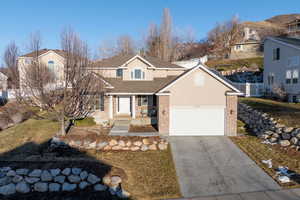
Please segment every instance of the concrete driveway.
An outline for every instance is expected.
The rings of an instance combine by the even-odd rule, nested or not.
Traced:
[[[179,180],[182,195],[185,197],[194,197],[228,194],[234,194],[248,192],[272,190],[280,189],[279,185],[260,168],[227,137],[208,137],[200,136],[198,137],[169,137],[170,141],[173,157],[175,163],[177,175]]]

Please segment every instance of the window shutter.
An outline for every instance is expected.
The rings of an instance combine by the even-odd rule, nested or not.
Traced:
[[[131,71],[131,79],[133,79],[133,71]]]
[[[280,60],[280,48],[277,48],[276,51],[276,60]]]
[[[102,93],[100,96],[100,110],[103,111],[104,111],[104,96]]]
[[[138,96],[138,106],[141,106],[141,96]]]

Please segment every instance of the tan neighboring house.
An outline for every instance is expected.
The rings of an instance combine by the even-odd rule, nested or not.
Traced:
[[[289,101],[294,102],[300,102],[300,84],[299,80],[300,64],[300,39],[284,37],[268,37],[264,42],[264,84],[267,91],[272,92],[276,88],[280,87],[287,93]]]
[[[139,120],[145,123],[156,124],[159,132],[171,135],[236,135],[237,105],[237,95],[240,95],[240,91],[235,88],[226,80],[219,75],[211,71],[203,65],[199,65],[188,70],[180,66],[151,57],[136,55],[123,55],[105,59],[95,62],[95,67],[90,70],[106,83],[107,91],[96,99],[94,110],[91,114],[95,119],[97,123],[102,123],[106,121],[112,121],[125,118],[134,121]],[[46,63],[52,61],[60,63],[61,55],[57,51],[49,50],[41,55],[41,59]],[[22,68],[25,64],[19,60]],[[26,55],[20,59],[27,59]]]
[[[288,31],[288,35],[292,36],[296,36],[300,37],[300,17],[297,17],[296,19],[286,24],[286,27]]]
[[[8,86],[8,78],[4,73],[0,72],[0,91],[3,90],[7,90]]]

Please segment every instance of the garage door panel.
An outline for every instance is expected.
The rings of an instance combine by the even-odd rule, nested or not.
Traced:
[[[170,120],[170,135],[224,135],[224,107],[213,107],[207,106],[209,107],[172,107],[170,115],[171,119]]]

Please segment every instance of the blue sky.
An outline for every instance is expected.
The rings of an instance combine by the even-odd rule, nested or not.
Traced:
[[[191,0],[112,0],[105,1],[98,0],[10,0],[1,2],[0,11],[0,54],[2,59],[4,47],[14,39],[23,52],[26,52],[26,43],[31,32],[40,31],[43,39],[43,47],[48,48],[60,48],[59,35],[62,29],[67,26],[71,26],[94,49],[99,46],[100,42],[104,40],[113,40],[118,36],[122,34],[128,34],[140,41],[145,34],[150,23],[159,23],[162,15],[162,8],[169,7],[173,18],[173,26],[178,30],[186,29],[191,26],[194,29],[197,39],[203,38],[210,29],[219,21],[224,21],[234,15],[238,15],[242,21],[257,21],[265,19],[278,14],[295,13],[299,12],[299,0],[253,0],[246,2],[242,0],[211,1]]]

